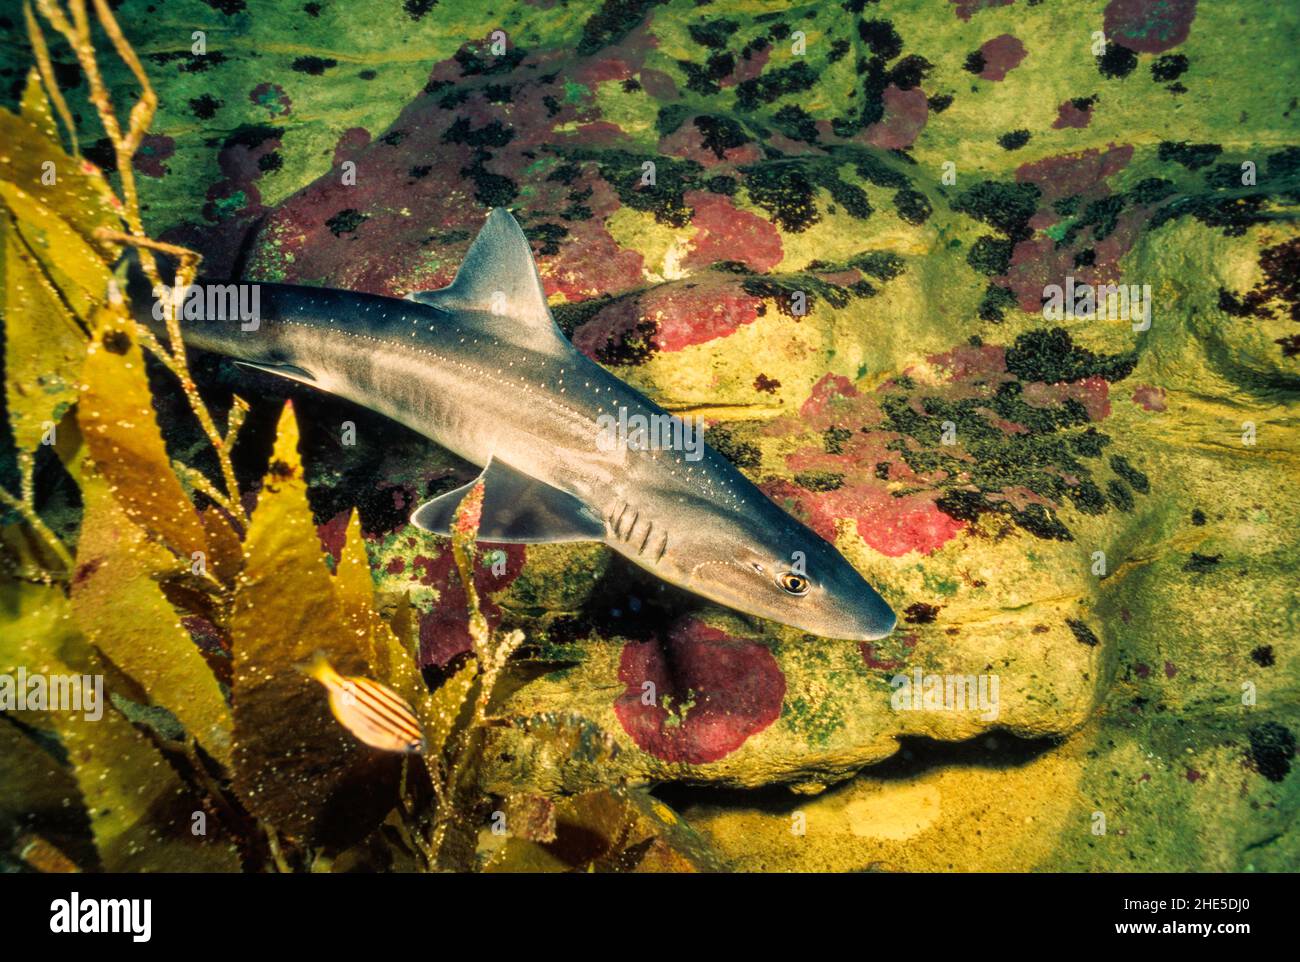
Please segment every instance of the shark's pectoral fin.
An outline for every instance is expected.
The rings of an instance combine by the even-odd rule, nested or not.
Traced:
[[[472,244],[452,283],[443,289],[409,293],[407,299],[460,315],[462,324],[476,323],[495,334],[539,350],[569,350],[569,344],[553,320],[527,238],[513,216],[505,208],[496,208],[490,213],[484,226]]]
[[[240,367],[271,374],[291,380],[307,384],[316,384],[316,378],[312,373],[296,365],[290,364],[266,364],[236,359],[235,364]]]
[[[454,515],[463,498],[481,478],[484,483],[484,498],[478,537],[486,543],[551,543],[601,540],[605,533],[604,525],[575,497],[493,460],[475,481],[440,496],[420,506],[410,519],[419,528],[439,534],[449,534]]]

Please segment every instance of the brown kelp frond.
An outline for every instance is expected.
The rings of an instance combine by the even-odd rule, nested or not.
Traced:
[[[143,226],[133,161],[157,108],[157,97],[147,75],[105,0],[92,0],[97,21],[140,87],[140,97],[129,110],[127,127],[124,131],[101,73],[92,39],[86,0],[66,0],[66,8],[57,0],[36,0],[40,13],[70,46],[87,81],[90,99],[113,148],[122,192],[120,208],[128,230],[124,232],[105,225],[95,230],[95,238],[102,242],[134,246],[141,250],[141,264],[155,290],[162,286],[154,252],[167,253],[179,261],[174,284],[183,289],[194,281],[201,258],[194,251],[148,238]],[[179,379],[190,407],[216,453],[225,490],[217,503],[242,525],[246,520],[240,501],[227,439],[221,433],[189,374],[175,301],[167,298],[164,314],[170,348],[166,348],[142,325],[136,325],[136,337]],[[34,50],[47,51],[40,29],[29,8],[27,20]],[[45,68],[41,68],[47,91],[52,90]],[[54,84],[52,98],[58,90]]]

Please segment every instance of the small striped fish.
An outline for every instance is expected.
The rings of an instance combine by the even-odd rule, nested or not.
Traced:
[[[423,738],[418,721],[411,706],[391,689],[373,680],[357,676],[341,676],[330,664],[324,654],[318,652],[304,671],[310,677],[322,684],[328,691],[331,711],[339,723],[363,743],[380,750],[398,752],[415,752],[423,750]]]

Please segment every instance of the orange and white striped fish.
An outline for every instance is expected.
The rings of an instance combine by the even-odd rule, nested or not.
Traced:
[[[318,652],[303,670],[310,677],[322,684],[328,692],[331,711],[340,724],[363,743],[380,750],[404,753],[422,751],[423,738],[419,723],[410,704],[387,687],[373,680],[357,676],[342,676],[332,667],[324,654]]]

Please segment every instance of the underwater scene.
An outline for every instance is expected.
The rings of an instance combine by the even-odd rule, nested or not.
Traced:
[[[0,0],[0,364],[0,873],[745,872],[1292,872],[1300,870],[1300,511],[1300,5],[1259,0],[368,0]]]

